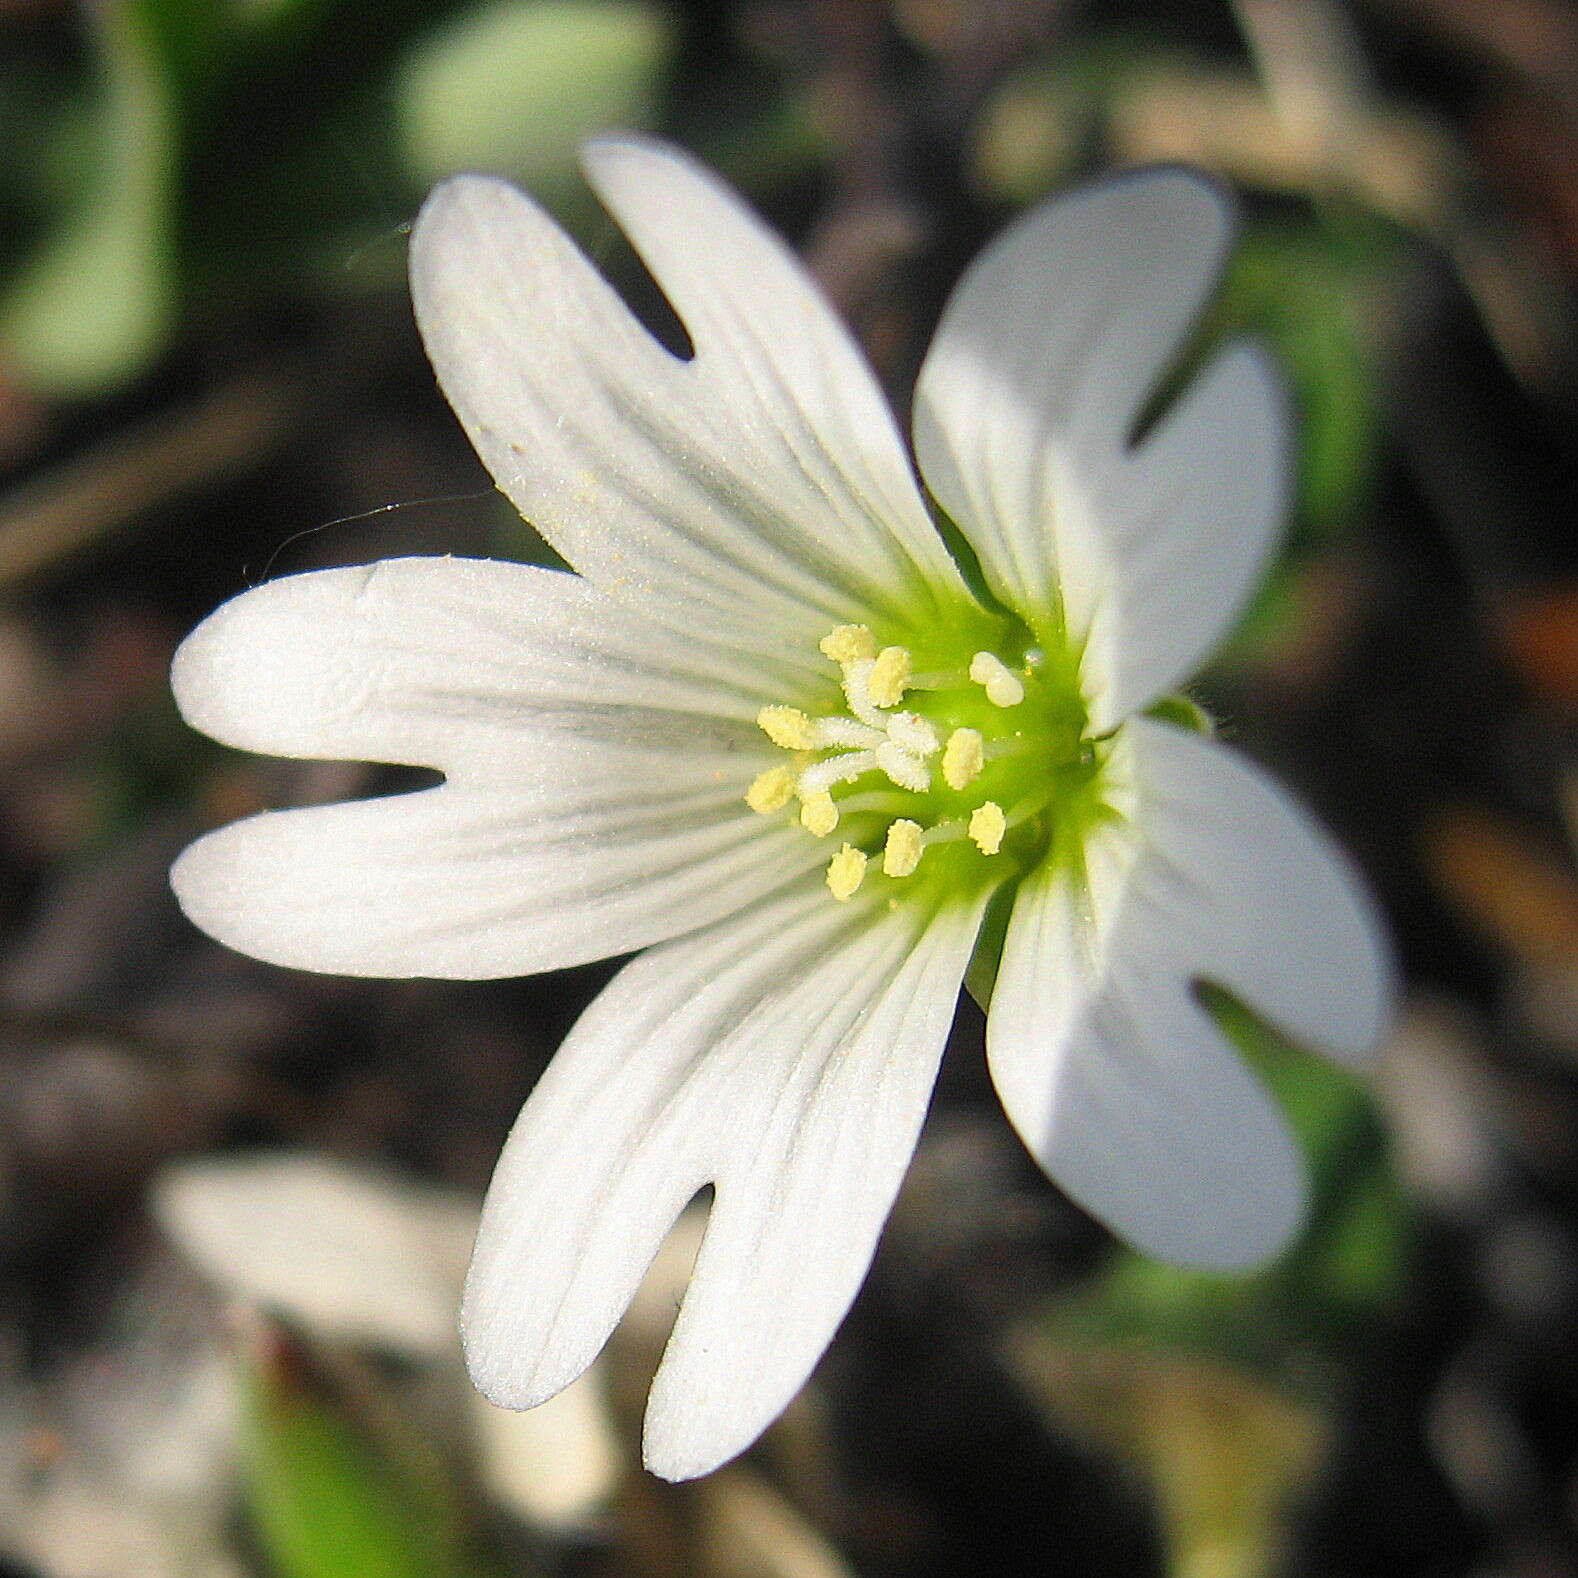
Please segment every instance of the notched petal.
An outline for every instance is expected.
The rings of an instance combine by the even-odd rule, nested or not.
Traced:
[[[1390,999],[1390,969],[1379,923],[1345,862],[1288,797],[1257,770],[1213,742],[1144,718],[1123,730],[1136,799],[1128,820],[1099,829],[1087,844],[1083,877],[1050,865],[1032,874],[1016,897],[988,1018],[988,1052],[993,1077],[1011,1119],[1051,1176],[1088,1210],[1138,1247],[1167,1260],[1224,1271],[1253,1265],[1282,1247],[1300,1222],[1304,1189],[1301,1163],[1278,1109],[1196,998],[1196,981],[1221,982],[1282,1030],[1341,1061],[1362,1062],[1380,1039]]]
[[[471,1373],[489,1396],[524,1407],[568,1383],[596,1354],[679,1210],[705,1181],[717,1187],[704,1241],[649,1405],[645,1446],[647,1465],[670,1479],[705,1473],[745,1447],[792,1398],[826,1345],[861,1282],[924,1114],[980,911],[965,905],[932,918],[874,903],[832,904],[814,879],[727,922],[644,955],[627,967],[583,1017],[527,1104],[493,1179],[469,1286],[464,1322]]]
[[[927,485],[974,547],[995,593],[1042,631],[1062,621],[1082,647],[1093,728],[1105,730],[1183,680],[1218,640],[1253,588],[1284,516],[1288,442],[1285,404],[1264,353],[1240,345],[1221,352],[1138,445],[1134,430],[1219,278],[1233,234],[1233,207],[1227,190],[1195,172],[1169,167],[1131,172],[1048,202],[1012,226],[970,266],[950,301],[917,385],[915,417],[916,450]]]
[[[784,246],[715,179],[679,153],[638,138],[598,140],[587,152],[589,176],[674,306],[696,349],[691,362],[676,360],[641,328],[615,292],[540,208],[501,182],[472,177],[446,183],[425,204],[412,240],[412,286],[418,321],[442,387],[499,486],[571,564],[612,595],[680,628],[704,628],[749,651],[775,651],[877,610],[910,611],[931,585],[957,590],[957,574],[924,508],[889,411],[848,334]]]

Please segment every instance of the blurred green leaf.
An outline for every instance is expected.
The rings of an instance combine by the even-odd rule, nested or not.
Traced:
[[[240,29],[259,32],[283,30],[310,20],[313,14],[333,4],[335,0],[229,0],[228,11],[234,25]]]
[[[1020,1334],[1011,1349],[1018,1373],[1062,1429],[1074,1428],[1099,1449],[1141,1467],[1154,1488],[1174,1578],[1256,1578],[1275,1570],[1285,1512],[1317,1462],[1323,1435],[1322,1416],[1305,1402],[1242,1370],[1184,1353],[1130,1343],[1077,1337],[1054,1328]]]
[[[1298,594],[1301,572],[1312,556],[1347,531],[1361,515],[1371,489],[1381,441],[1379,399],[1380,375],[1364,322],[1374,283],[1385,263],[1368,231],[1352,232],[1315,220],[1249,227],[1234,255],[1222,288],[1198,339],[1204,351],[1238,335],[1255,335],[1271,348],[1288,387],[1295,425],[1294,488],[1289,535],[1266,580],[1218,661],[1230,664],[1273,643],[1297,624],[1304,604]]]
[[[434,1463],[424,1458],[412,1442],[395,1440],[389,1417],[369,1421],[366,1397],[359,1412],[319,1371],[305,1349],[266,1330],[243,1354],[244,1401],[243,1438],[246,1491],[257,1537],[274,1578],[460,1578],[468,1571],[456,1499]]]
[[[183,97],[197,91],[212,69],[226,29],[228,8],[223,0],[122,0],[168,83]]]
[[[105,78],[96,153],[101,167],[81,203],[14,280],[0,306],[0,345],[14,375],[32,387],[62,397],[99,395],[137,372],[164,343],[175,313],[171,226],[177,128],[171,80],[141,8],[124,0],[112,0],[90,10]]]
[[[574,177],[578,145],[593,132],[613,126],[639,124],[647,118],[672,49],[666,18],[651,6],[620,0],[502,0],[461,14],[414,45],[397,74],[396,87],[401,142],[408,174],[420,189],[459,171],[475,170],[507,176],[549,196]]]
[[[1063,47],[1049,57],[1035,58],[1008,75],[988,99],[976,124],[971,157],[975,182],[989,199],[1023,207],[1074,180],[1083,168],[1094,174],[1112,161],[1102,149],[1109,114],[1137,85],[1174,71],[1199,70],[1203,60],[1194,53],[1160,41],[1153,35],[1120,27]]]
[[[1222,290],[1207,322],[1207,334],[1218,339],[1245,332],[1259,333],[1273,348],[1289,380],[1299,423],[1296,510],[1301,525],[1320,536],[1349,523],[1371,482],[1379,439],[1378,379],[1359,316],[1367,269],[1337,238],[1318,225],[1285,225],[1250,228],[1234,253]]]

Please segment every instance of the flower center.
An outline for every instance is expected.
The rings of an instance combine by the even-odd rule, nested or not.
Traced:
[[[823,707],[765,706],[756,721],[786,759],[758,775],[744,796],[751,809],[765,816],[790,815],[806,836],[837,842],[827,865],[827,884],[835,899],[848,900],[877,871],[889,879],[932,879],[949,884],[1002,881],[1042,859],[1060,829],[1083,825],[1100,812],[1101,744],[1086,737],[1087,716],[1073,660],[1030,643],[1003,642],[990,651],[964,635],[930,632],[921,658],[908,645],[881,645],[866,625],[843,625],[820,641],[820,652],[840,673],[839,691]]]

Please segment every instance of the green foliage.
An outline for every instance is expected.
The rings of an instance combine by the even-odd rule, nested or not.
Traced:
[[[1377,371],[1355,307],[1365,299],[1369,259],[1327,225],[1317,222],[1255,226],[1245,233],[1232,259],[1224,286],[1205,328],[1209,338],[1254,332],[1271,345],[1288,379],[1298,424],[1295,517],[1303,541],[1313,542],[1347,526],[1361,505],[1373,473],[1378,437]]]
[[[624,0],[497,0],[457,15],[417,41],[398,67],[394,84],[403,166],[419,188],[458,171],[484,170],[516,179],[540,196],[557,194],[573,173],[576,147],[597,129],[645,121],[669,51],[669,29],[649,6]]]
[[[344,0],[106,0],[91,9],[81,94],[57,92],[40,106],[47,127],[32,162],[62,174],[54,183],[0,170],[0,192],[45,202],[32,247],[0,290],[0,353],[13,377],[42,393],[70,399],[108,394],[144,371],[203,297],[220,297],[228,317],[248,301],[396,285],[404,249],[385,248],[363,268],[360,254],[380,237],[397,237],[432,182],[464,169],[512,176],[552,202],[572,190],[578,145],[594,130],[648,120],[670,63],[672,29],[665,12],[649,0],[400,0],[372,9]]]
[[[304,1350],[266,1334],[243,1358],[243,1436],[245,1487],[254,1533],[272,1578],[465,1578],[478,1570],[467,1563],[464,1534],[455,1495],[438,1468],[389,1415],[362,1398],[360,1410],[320,1371]]]
[[[96,172],[0,301],[0,345],[13,372],[30,385],[67,397],[90,395],[115,385],[140,368],[162,345],[175,315],[171,221],[176,159],[176,96],[170,63],[160,58],[158,37],[139,8],[121,3],[91,9],[103,83],[88,154]],[[62,131],[77,132],[68,119]]]

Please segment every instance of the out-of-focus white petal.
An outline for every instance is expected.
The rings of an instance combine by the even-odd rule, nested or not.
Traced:
[[[848,334],[782,243],[711,176],[678,152],[631,138],[597,141],[586,155],[591,183],[627,231],[683,321],[696,351],[690,362],[673,357],[646,332],[589,262],[534,202],[500,181],[466,176],[439,186],[422,210],[411,243],[412,290],[420,327],[443,389],[501,489],[571,564],[608,592],[681,629],[700,628],[752,652],[814,641],[831,626],[884,613],[924,618],[928,584],[958,587],[957,574],[922,501],[890,413]]]
[[[191,1157],[164,1169],[150,1197],[154,1215],[179,1249],[228,1296],[263,1306],[329,1340],[373,1345],[427,1362],[451,1356],[455,1340],[453,1302],[478,1215],[474,1199],[307,1152]]]
[[[874,893],[839,905],[812,879],[713,928],[652,950],[630,964],[584,1015],[535,1090],[507,1144],[487,1200],[462,1321],[469,1361],[477,1386],[505,1406],[530,1406],[568,1383],[597,1353],[683,1205],[709,1181],[717,1191],[694,1275],[652,1393],[645,1438],[648,1466],[673,1479],[703,1473],[747,1446],[801,1386],[857,1291],[918,1132],[981,914],[978,903],[950,907],[932,917],[914,903],[892,910]]]
[[[576,577],[528,567],[466,560],[405,560],[288,578],[233,599],[196,630],[178,652],[172,680],[185,717],[232,746],[293,756],[372,760],[440,768],[449,778],[441,787],[381,799],[264,814],[208,834],[184,852],[171,875],[179,901],[197,925],[231,946],[273,963],[350,974],[479,978],[554,968],[623,951],[706,924],[769,891],[822,858],[815,846],[747,810],[742,790],[774,753],[750,720],[761,698],[725,655],[628,614]]]
[[[1170,1261],[1224,1269],[1249,1265],[1276,1251],[1298,1225],[1303,1195],[1302,1167],[1277,1109],[1192,995],[1196,981],[1219,982],[1289,1034],[1343,1061],[1360,1061],[1378,1041],[1389,1002],[1389,967],[1377,920],[1339,854],[1287,796],[1257,770],[1217,744],[1146,718],[1124,728],[1122,774],[1134,788],[1125,821],[1101,828],[1087,841],[1084,879],[1050,863],[1028,877],[1016,898],[987,1024],[992,1074],[1012,1121],[1050,1174],[1080,1203],[1141,1249]]]
[[[1241,343],[1220,351],[1137,446],[1135,426],[1216,282],[1231,238],[1232,212],[1225,192],[1197,173],[1165,168],[1129,173],[1042,205],[1006,231],[970,265],[949,303],[916,387],[915,440],[921,471],[934,495],[969,539],[995,592],[1045,635],[1060,605],[1070,633],[1084,644],[1084,675],[1095,731],[1103,731],[1188,677],[1253,590],[1284,513],[1288,468],[1287,418],[1274,371],[1259,350]]]

